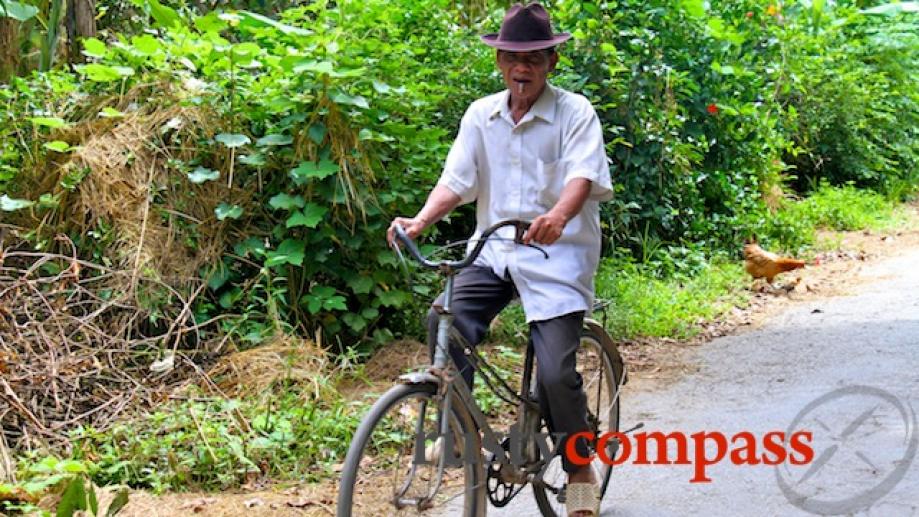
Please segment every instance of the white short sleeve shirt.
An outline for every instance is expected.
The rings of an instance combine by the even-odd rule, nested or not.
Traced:
[[[601,235],[598,204],[613,197],[608,161],[605,152],[600,121],[586,97],[548,85],[527,114],[515,125],[508,107],[508,90],[474,101],[463,117],[458,135],[449,153],[439,183],[458,195],[464,203],[476,201],[476,229],[472,237],[473,241],[492,224],[509,219],[531,220],[549,211],[559,199],[563,187],[574,178],[585,178],[591,181],[590,195],[579,215],[570,220],[560,239],[544,248],[549,255],[548,261],[538,250],[504,241],[489,240],[475,264],[489,267],[502,278],[509,273],[519,293],[528,322],[545,320],[577,311],[590,311],[594,292],[593,281],[600,258]],[[504,228],[501,237],[513,238],[513,228]]]

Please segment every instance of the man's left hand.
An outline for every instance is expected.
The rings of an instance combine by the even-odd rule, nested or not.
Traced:
[[[550,212],[536,218],[532,221],[531,225],[523,239],[524,244],[528,244],[533,241],[539,244],[548,245],[552,244],[560,238],[567,222],[565,217],[556,213]]]

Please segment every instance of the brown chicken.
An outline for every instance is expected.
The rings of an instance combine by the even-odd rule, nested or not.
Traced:
[[[764,250],[754,241],[748,241],[743,248],[745,269],[754,279],[765,278],[767,282],[771,285],[775,277],[781,273],[801,268],[805,266],[805,261],[785,257],[781,257],[775,254]]]

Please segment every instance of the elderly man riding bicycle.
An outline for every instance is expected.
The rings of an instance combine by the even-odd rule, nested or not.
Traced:
[[[473,345],[481,341],[491,320],[519,293],[530,329],[538,364],[539,401],[551,431],[571,435],[588,429],[582,380],[576,371],[575,356],[584,315],[593,306],[593,279],[599,262],[601,239],[599,203],[612,198],[611,181],[600,122],[590,102],[582,96],[551,85],[546,80],[558,62],[556,46],[570,38],[568,33],[553,33],[547,11],[536,2],[525,6],[517,3],[508,10],[498,34],[482,35],[482,42],[497,49],[496,60],[507,89],[473,102],[464,116],[440,178],[421,211],[412,218],[396,217],[387,234],[392,243],[394,227],[400,224],[412,239],[461,204],[476,201],[476,228],[473,241],[488,227],[504,219],[533,220],[524,240],[545,245],[551,260],[530,247],[489,240],[475,264],[456,275],[453,297],[454,326]],[[597,515],[599,503],[596,481],[589,467],[579,467],[564,459],[564,468],[568,475],[568,515]],[[468,384],[472,385],[472,371],[462,351],[453,349],[451,354]],[[433,311],[429,319],[429,335],[436,333],[437,318]],[[582,456],[588,456],[588,443],[579,442],[574,445]]]

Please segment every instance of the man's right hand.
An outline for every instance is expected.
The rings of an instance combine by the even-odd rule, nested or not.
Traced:
[[[427,226],[426,222],[421,218],[417,217],[413,218],[397,217],[391,223],[387,231],[387,240],[391,247],[395,244],[395,226],[398,225],[402,226],[409,238],[415,240]]]

